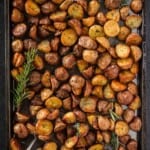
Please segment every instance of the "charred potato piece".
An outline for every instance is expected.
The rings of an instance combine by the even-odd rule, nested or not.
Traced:
[[[107,21],[104,25],[104,33],[109,37],[115,37],[120,33],[120,29],[119,25],[116,21],[112,20]]]
[[[73,18],[78,19],[79,19],[79,20],[83,18],[84,14],[84,11],[81,5],[77,3],[74,3],[70,5],[68,9],[68,15]]]
[[[126,19],[129,14],[130,9],[129,6],[123,6],[120,10],[120,15],[122,20],[126,20]]]
[[[126,44],[129,45],[140,45],[142,41],[142,37],[137,33],[132,33],[128,35],[126,39]]]
[[[74,45],[77,40],[77,36],[76,32],[72,29],[67,29],[63,31],[61,35],[61,43],[65,46],[70,46]]]
[[[106,15],[106,19],[111,20],[113,20],[117,22],[120,20],[120,13],[118,9],[114,9],[112,10],[107,12]]]
[[[134,10],[135,13],[139,13],[142,9],[143,5],[143,1],[141,0],[132,0],[130,6],[133,12]]]
[[[91,16],[95,16],[99,10],[100,9],[100,5],[99,1],[95,0],[91,0],[89,3],[88,8],[88,15]]]
[[[137,15],[129,15],[131,16],[127,16],[125,24],[127,24],[125,25],[132,29],[137,28],[139,28],[141,26],[142,22],[142,17]]]
[[[127,123],[123,121],[118,121],[115,126],[115,132],[117,136],[122,136],[127,135],[129,131],[129,127]]]
[[[111,10],[114,9],[119,8],[120,4],[121,4],[121,0],[105,0],[105,4],[106,8]]]
[[[123,26],[121,27],[120,28],[120,33],[118,35],[118,39],[124,41],[126,38],[130,33],[130,29],[128,27],[124,26]]]
[[[88,18],[83,18],[82,21],[83,25],[87,27],[89,27],[93,25],[95,21],[95,17],[86,17]]]

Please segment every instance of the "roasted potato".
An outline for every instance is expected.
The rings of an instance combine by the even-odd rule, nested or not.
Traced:
[[[101,86],[94,86],[93,91],[92,89],[92,93],[93,95],[98,97],[99,98],[103,98],[103,87]]]
[[[121,0],[105,0],[105,4],[106,8],[111,9],[111,10],[114,9],[119,8],[120,4],[121,4]]]
[[[142,37],[137,33],[132,33],[128,35],[126,39],[126,44],[129,45],[140,45],[142,41]]]
[[[56,9],[56,5],[53,3],[49,1],[41,5],[41,12],[44,14],[48,14],[55,11]]]
[[[120,20],[120,13],[118,9],[114,9],[112,10],[107,12],[106,15],[106,19],[111,20],[113,20],[117,22]]]
[[[130,33],[131,32],[129,28],[125,26],[121,26],[120,29],[120,33],[118,34],[118,38],[119,40],[124,41],[126,38]]]
[[[94,144],[96,145],[92,145],[88,150],[97,150],[95,149],[100,150],[104,150],[104,146],[101,144]]]
[[[129,141],[129,143],[127,145],[127,150],[137,150],[138,149],[138,145],[137,141],[133,140]]]
[[[117,64],[121,69],[126,70],[131,68],[133,64],[133,59],[129,57],[127,58],[119,59],[117,60]]]
[[[132,121],[133,122],[130,122],[129,126],[131,130],[136,131],[136,132],[141,130],[142,124],[141,119],[139,117],[135,117]]]
[[[96,20],[100,25],[104,25],[107,20],[105,14],[102,12],[98,12],[96,16]]]
[[[67,10],[69,6],[70,5],[74,2],[71,0],[65,0],[60,4],[59,8],[62,10]]]
[[[66,112],[68,113],[64,114],[63,119],[63,121],[67,123],[67,124],[71,124],[76,122],[76,117],[74,113],[75,112]]]
[[[65,141],[65,146],[68,148],[73,148],[76,144],[78,141],[78,136],[74,136],[69,138]]]
[[[97,75],[92,78],[92,82],[91,82],[93,86],[98,86],[96,85],[100,86],[103,86],[107,84],[107,78],[103,75]]]
[[[99,10],[100,8],[100,4],[98,0],[91,0],[89,3],[88,7],[88,11],[87,11],[89,16],[95,16]]]
[[[137,62],[141,59],[142,55],[142,51],[140,47],[132,45],[133,46],[130,46],[132,57],[133,57],[135,62]]]
[[[100,130],[105,131],[109,129],[110,127],[110,121],[107,117],[103,116],[98,116],[98,125]]]
[[[96,41],[103,47],[107,49],[111,48],[110,47],[110,43],[109,40],[105,37],[96,37]]]
[[[123,6],[120,10],[120,15],[122,20],[126,20],[126,19],[129,14],[130,9],[129,6]]]
[[[141,100],[139,96],[136,96],[131,103],[130,102],[129,108],[135,110],[139,109],[141,106]]]
[[[67,80],[69,78],[69,74],[67,70],[63,67],[59,67],[55,69],[55,76],[58,80],[63,81]]]
[[[104,88],[104,98],[108,99],[112,99],[115,98],[115,94],[110,85],[108,83]]]
[[[120,82],[125,83],[127,83],[131,81],[135,78],[135,74],[131,73],[133,72],[127,71],[123,71],[119,73],[119,76]]]
[[[21,11],[15,8],[12,10],[11,19],[11,21],[15,23],[23,22],[24,20],[24,16]]]
[[[88,18],[83,18],[82,21],[83,25],[87,27],[89,27],[93,25],[95,21],[95,17],[86,17]]]
[[[132,0],[130,6],[133,12],[134,10],[135,13],[139,13],[142,9],[143,5],[143,1],[141,0]]]
[[[50,42],[48,40],[44,40],[40,42],[37,47],[39,51],[46,53],[50,52],[51,50]]]
[[[19,142],[14,138],[13,137],[10,141],[10,142],[9,146],[11,150],[21,150],[21,146]]]
[[[43,147],[43,150],[49,150],[50,149],[57,150],[57,144],[54,142],[50,142],[46,143]]]
[[[138,93],[138,89],[137,85],[133,82],[129,82],[131,83],[128,83],[128,91],[134,95],[137,95]]]
[[[46,70],[41,77],[41,82],[43,86],[49,88],[47,87],[51,87],[51,73],[47,70]]]
[[[88,114],[87,117],[88,122],[93,128],[97,130],[99,128],[98,125],[98,120],[96,114]]]
[[[126,109],[123,114],[123,117],[126,122],[129,123],[132,121],[135,115],[135,112],[131,109]]]
[[[111,83],[111,88],[116,92],[124,91],[127,87],[126,84],[124,84],[116,80],[113,80]]]

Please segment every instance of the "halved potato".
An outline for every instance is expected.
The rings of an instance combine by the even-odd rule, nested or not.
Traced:
[[[120,20],[120,13],[118,9],[114,9],[112,10],[107,12],[106,14],[106,18],[109,20],[113,20],[117,22]]]
[[[117,60],[117,65],[122,69],[126,69],[124,70],[129,69],[132,67],[133,63],[133,59],[129,57],[130,58],[118,59]]]
[[[82,21],[83,25],[87,27],[89,27],[93,25],[95,21],[95,17],[94,17],[90,16],[92,17],[83,18]]]
[[[114,20],[111,20],[107,21],[104,25],[104,30],[105,34],[109,37],[115,37],[119,34],[120,30],[119,24],[115,21]]]
[[[129,14],[130,9],[129,6],[123,6],[120,10],[121,19],[124,20],[126,20],[126,18]]]
[[[107,49],[111,48],[110,47],[110,43],[109,40],[105,37],[96,37],[96,41],[103,47]]]
[[[132,57],[133,57],[135,62],[137,62],[141,59],[142,55],[142,51],[140,47],[132,45],[130,48],[131,50]]]
[[[123,42],[130,33],[131,32],[129,28],[125,26],[121,26],[123,27],[120,27],[120,32],[118,36],[119,41],[120,40],[123,40]]]
[[[114,99],[115,97],[115,92],[114,92],[109,84],[107,84],[104,88],[104,97],[107,99]]]
[[[55,12],[50,14],[50,19],[54,21],[64,21],[66,17],[67,13],[64,11],[57,11]]]
[[[98,85],[103,86],[107,84],[107,78],[103,75],[97,75],[93,77],[92,80],[92,85],[94,86]]]
[[[116,80],[113,80],[111,83],[111,88],[116,92],[124,91],[127,87],[126,85]]]
[[[67,10],[68,8],[73,2],[72,0],[64,0],[59,7],[61,10]]]
[[[132,33],[128,35],[126,39],[126,44],[129,45],[140,45],[142,41],[142,37],[137,33]]]
[[[135,74],[131,73],[133,72],[127,71],[124,71],[120,72],[119,76],[120,82],[125,83],[127,83],[131,81],[135,78]]]
[[[100,2],[97,0],[92,0],[89,2],[88,9],[88,15],[91,16],[95,16],[99,10],[100,8]]]
[[[143,1],[141,0],[132,0],[131,4],[130,5],[130,6],[133,12],[134,11],[135,13],[139,13],[142,9],[143,5]]]

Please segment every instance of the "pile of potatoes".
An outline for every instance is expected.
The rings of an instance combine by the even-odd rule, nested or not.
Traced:
[[[22,150],[23,140],[30,135],[35,135],[44,144],[36,150],[104,150],[106,145],[111,145],[111,136],[113,132],[119,139],[120,144],[117,150],[138,150],[138,144],[135,138],[134,140],[128,131],[140,132],[142,124],[140,117],[136,116],[136,112],[141,106],[141,100],[139,96],[138,87],[134,80],[139,72],[139,62],[142,56],[142,51],[140,46],[142,42],[142,36],[135,31],[140,28],[142,23],[142,18],[139,14],[142,10],[143,0],[132,0],[130,4],[125,6],[121,6],[121,0],[106,0],[103,2],[107,11],[103,11],[102,2],[95,0],[12,0],[12,7],[11,17],[12,37],[11,47],[12,55],[12,67],[11,74],[15,81],[17,76],[22,72],[25,59],[24,52],[34,48],[38,48],[38,53],[35,58],[34,63],[35,69],[30,73],[28,86],[29,90],[28,101],[29,105],[24,112],[20,111],[26,106],[22,105],[22,109],[16,112],[14,118],[13,137],[10,141],[10,150]],[[118,119],[116,120],[110,115],[110,111],[117,115]]]

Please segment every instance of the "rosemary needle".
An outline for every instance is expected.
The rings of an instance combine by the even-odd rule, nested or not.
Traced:
[[[34,69],[33,63],[35,56],[37,52],[37,50],[35,49],[32,49],[28,50],[25,54],[26,61],[23,66],[23,71],[16,77],[17,81],[17,86],[15,90],[14,91],[13,100],[16,107],[17,108],[19,107],[23,100],[27,98],[28,95],[27,84],[29,80],[29,76],[30,72]]]

